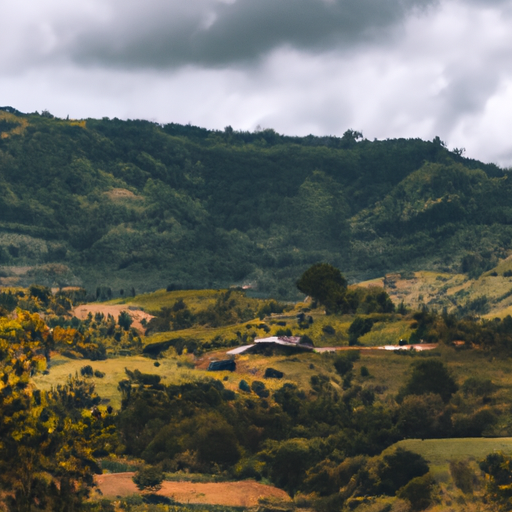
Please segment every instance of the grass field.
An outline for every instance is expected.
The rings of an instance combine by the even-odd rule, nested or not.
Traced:
[[[477,279],[470,279],[466,274],[450,274],[438,272],[423,271],[399,274],[389,274],[384,278],[360,283],[361,286],[382,286],[390,296],[395,304],[402,302],[414,309],[418,309],[424,304],[430,307],[440,310],[445,307],[450,311],[454,311],[457,306],[463,306],[471,301],[483,296],[487,297],[490,310],[485,316],[489,318],[502,317],[512,313],[512,293],[508,296],[512,289],[512,276],[504,276],[503,272],[512,270],[512,259],[508,258],[501,262],[493,269],[484,273]]]
[[[339,387],[341,382],[332,365],[333,355],[327,354],[304,353],[293,356],[277,356],[269,357],[254,355],[242,355],[237,357],[237,371],[208,372],[206,369],[210,361],[225,358],[224,351],[209,353],[199,358],[189,355],[167,357],[158,360],[159,366],[154,366],[155,360],[140,356],[119,357],[102,361],[77,360],[58,355],[52,357],[47,375],[37,374],[32,380],[39,389],[49,389],[53,386],[65,383],[68,376],[78,374],[83,366],[90,364],[93,369],[105,373],[104,378],[89,377],[95,384],[96,391],[103,400],[115,408],[120,406],[121,397],[118,387],[118,382],[126,378],[125,367],[132,371],[138,368],[140,372],[160,375],[164,384],[189,382],[202,378],[215,378],[221,380],[226,388],[236,391],[242,378],[250,384],[255,380],[262,380],[270,391],[275,391],[285,383],[294,383],[305,389],[310,389],[310,377],[319,373],[328,375],[335,387]],[[284,375],[284,379],[264,379],[265,370],[269,367],[282,371]]]
[[[201,374],[208,373],[177,366],[187,358],[163,359],[159,361],[160,366],[156,367],[153,360],[140,356],[119,357],[102,361],[76,360],[55,354],[50,363],[48,375],[38,374],[32,379],[38,388],[47,390],[54,386],[65,383],[69,375],[80,374],[80,369],[86,365],[91,365],[93,369],[106,373],[103,378],[92,377],[88,378],[95,383],[95,388],[99,396],[115,408],[120,408],[121,394],[117,388],[120,381],[126,378],[125,367],[132,371],[137,369],[143,373],[147,373],[161,375],[163,383],[180,382],[196,379]]]
[[[451,460],[471,460],[478,461],[484,458],[491,453],[500,451],[507,454],[512,454],[512,438],[508,437],[506,438],[486,438],[432,439],[411,439],[400,441],[391,447],[387,449],[384,453],[391,451],[398,447],[406,449],[420,454],[433,466],[439,466],[448,465]]]
[[[265,380],[267,387],[273,391],[287,382],[294,383],[306,390],[310,389],[310,378],[317,374],[327,375],[335,387],[340,387],[342,378],[334,371],[333,363],[336,353],[299,353],[290,356],[236,355],[237,372],[206,372],[210,361],[226,358],[225,349],[195,357],[191,354],[176,356],[171,349],[164,358],[158,359],[159,366],[155,366],[155,360],[141,356],[128,356],[99,361],[80,360],[72,359],[57,354],[52,357],[48,375],[35,375],[34,384],[43,389],[65,382],[68,376],[79,372],[83,366],[90,364],[92,368],[105,373],[103,378],[92,377],[99,395],[114,407],[120,405],[120,395],[117,387],[119,381],[126,378],[125,368],[162,376],[163,383],[179,383],[205,377],[223,380],[227,388],[237,390],[241,378],[250,383],[255,380]],[[507,408],[512,399],[512,368],[507,360],[488,357],[477,351],[460,351],[447,347],[441,347],[435,351],[448,367],[460,387],[466,379],[476,376],[491,379],[498,387],[493,399],[495,406]],[[353,384],[364,386],[380,386],[379,400],[385,401],[388,395],[395,396],[406,380],[412,364],[419,357],[401,356],[386,350],[360,351],[361,357],[354,363]],[[507,414],[503,415],[493,435],[506,435],[512,430]],[[264,379],[263,375],[268,366],[284,372],[284,379]],[[369,376],[361,376],[361,366],[368,368]]]
[[[167,292],[164,288],[154,292],[137,295],[133,297],[118,298],[108,302],[108,304],[128,304],[140,307],[149,312],[157,312],[163,307],[171,307],[177,300],[182,299],[193,313],[215,303],[215,301],[225,290],[183,290]]]

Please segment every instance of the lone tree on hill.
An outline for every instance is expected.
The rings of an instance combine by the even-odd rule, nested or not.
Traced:
[[[161,489],[164,478],[162,471],[157,468],[153,466],[145,466],[138,470],[132,479],[137,486],[139,490],[147,492],[156,492]]]
[[[304,272],[296,284],[298,289],[302,292],[310,296],[316,301],[324,305],[329,312],[336,311],[342,303],[346,293],[347,287],[347,282],[338,268],[326,263],[319,263],[312,266]]]

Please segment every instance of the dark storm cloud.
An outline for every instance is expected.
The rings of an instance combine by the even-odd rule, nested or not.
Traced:
[[[434,0],[239,0],[232,2],[222,2],[214,0],[196,0],[192,2],[154,0],[145,2],[122,2],[110,4],[111,13],[109,22],[103,21],[82,31],[71,47],[72,56],[76,61],[125,67],[144,67],[165,68],[189,64],[214,67],[255,60],[278,48],[286,47],[315,52],[342,47],[349,48],[358,42],[375,40],[404,19],[411,11],[426,8],[438,2]]]

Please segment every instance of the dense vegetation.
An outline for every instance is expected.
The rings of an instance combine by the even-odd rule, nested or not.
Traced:
[[[162,500],[160,505],[147,505],[166,477],[200,474],[224,480],[256,479],[275,484],[295,498],[288,507],[306,507],[323,512],[343,510],[423,510],[439,500],[442,480],[420,454],[393,444],[405,439],[440,439],[511,435],[509,386],[496,383],[508,373],[506,360],[498,368],[494,358],[510,358],[512,343],[512,320],[488,321],[428,311],[389,310],[389,297],[380,289],[347,289],[345,279],[335,267],[314,264],[298,281],[311,284],[319,309],[300,303],[293,312],[277,302],[245,298],[240,290],[203,294],[202,302],[176,300],[171,307],[163,305],[156,319],[159,333],[145,338],[120,314],[118,319],[97,314],[80,321],[69,313],[72,306],[87,299],[84,290],[52,293],[44,286],[5,290],[0,296],[0,430],[0,485],[4,507],[9,511],[68,510],[112,511],[189,510]],[[328,320],[321,331],[331,337],[343,324],[355,349],[336,353],[250,356],[262,366],[233,372],[208,373],[195,367],[210,359],[208,352],[248,342],[242,335],[203,342],[196,332],[220,329],[252,330],[285,326],[298,334],[310,333],[316,343],[312,325]],[[468,460],[451,459],[449,472],[461,500],[496,503],[505,511],[509,505],[511,475],[508,454],[493,453],[479,459],[480,470],[488,475],[486,486]],[[356,349],[360,338],[383,324],[408,323],[406,342],[440,341],[440,349],[430,352],[400,351],[395,354],[374,354]],[[94,474],[102,469],[127,467],[139,470],[133,478],[146,500],[88,501]],[[161,343],[160,350],[146,351],[154,373],[126,367],[116,384],[121,399],[114,409],[96,393],[95,384],[109,378],[121,353],[134,354]],[[33,379],[36,374],[55,372],[52,360],[58,354],[76,362],[80,371],[46,390],[34,388]],[[316,290],[333,292],[335,297],[351,292],[351,311],[326,314]],[[188,370],[186,379],[155,371],[169,360]],[[106,375],[94,364],[104,357],[110,357]],[[266,505],[267,510],[282,510],[282,504]],[[303,368],[290,380],[293,365]],[[478,371],[462,370],[470,361]],[[184,333],[195,331],[194,344]]]
[[[395,270],[418,268],[456,269],[476,275],[492,265],[493,259],[506,255],[512,243],[511,212],[508,202],[511,185],[506,172],[494,166],[461,157],[460,151],[450,152],[437,137],[432,143],[416,139],[369,141],[350,129],[341,137],[287,137],[270,130],[257,132],[211,131],[195,127],[113,119],[75,121],[55,119],[49,113],[24,115],[8,107],[0,110],[0,186],[0,258],[4,280],[22,275],[21,282],[58,285],[83,283],[89,291],[99,286],[111,287],[116,297],[122,290],[147,290],[169,285],[177,287],[206,287],[248,283],[265,292],[285,297],[293,295],[295,277],[311,264],[323,260],[342,268],[351,280]]]

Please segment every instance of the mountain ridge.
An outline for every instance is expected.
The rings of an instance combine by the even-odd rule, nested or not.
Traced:
[[[69,120],[57,119],[48,112],[24,114],[9,106],[0,108],[0,260],[2,285],[35,282],[56,286],[77,284],[148,291],[168,285],[187,287],[219,287],[236,284],[249,285],[265,294],[293,298],[294,278],[314,262],[325,261],[337,266],[353,282],[381,276],[386,273],[421,269],[448,272],[485,272],[511,253],[512,244],[512,212],[508,199],[512,188],[506,169],[463,157],[460,150],[449,151],[438,137],[429,142],[418,139],[367,140],[358,132],[349,129],[342,137],[289,137],[270,129],[254,132],[238,132],[227,126],[223,131],[173,124],[164,125],[138,120],[101,119]]]

